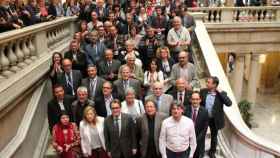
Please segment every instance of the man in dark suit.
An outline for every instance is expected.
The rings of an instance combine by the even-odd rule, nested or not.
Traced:
[[[184,78],[178,78],[176,81],[176,87],[174,87],[174,91],[173,89],[172,95],[175,101],[176,100],[183,105],[184,105],[185,108],[189,106],[190,106],[190,100],[192,93],[192,89],[190,85],[188,83]]]
[[[50,101],[48,103],[48,116],[49,128],[51,132],[53,127],[53,126],[60,121],[60,118],[59,118],[62,111],[66,111],[69,115],[72,122],[73,121],[73,117],[71,109],[71,105],[74,100],[74,97],[67,95],[65,95],[64,91],[63,86],[59,85],[55,85],[53,88],[54,98]]]
[[[105,60],[103,60],[100,62],[98,67],[99,73],[100,76],[109,81],[113,81],[117,80],[118,76],[118,71],[121,65],[121,62],[112,58],[114,57],[113,51],[112,49],[108,49],[106,50],[105,51]]]
[[[97,96],[95,100],[95,106],[96,112],[98,116],[106,117],[110,115],[111,115],[111,110],[110,105],[112,101],[115,97],[112,94],[112,85],[109,81],[105,81],[103,84],[102,90],[102,94]]]
[[[127,66],[123,66],[121,70],[121,78],[115,81],[114,80],[113,87],[114,93],[122,102],[125,98],[125,91],[128,87],[132,87],[136,93],[137,98],[140,99],[141,97],[141,85],[140,81],[139,81],[135,79],[130,78],[130,68]]]
[[[167,114],[157,112],[155,103],[151,100],[147,100],[145,103],[145,112],[147,112],[137,119],[137,134],[139,141],[140,148],[141,158],[160,158],[159,145],[159,137],[161,128],[161,124],[164,119],[167,118]]]
[[[64,73],[61,73],[57,75],[57,83],[61,85],[63,85],[64,89],[66,94],[74,96],[76,96],[75,92],[80,85],[81,84],[82,76],[81,72],[78,70],[72,70],[72,61],[69,59],[63,59],[62,63],[63,67]]]
[[[211,145],[208,155],[209,153],[210,158],[215,158],[216,147],[217,145],[217,140],[218,130],[222,129],[224,126],[224,116],[223,105],[230,106],[232,105],[232,100],[228,97],[226,92],[224,91],[217,90],[218,84],[219,84],[219,80],[216,76],[212,76],[207,79],[207,88],[201,90],[200,93],[202,100],[201,105],[205,107],[207,109],[209,118],[209,125],[211,133]]]
[[[117,58],[119,54],[119,52],[123,47],[124,49],[124,42],[125,40],[123,35],[119,34],[118,33],[118,28],[117,30],[116,26],[111,26],[109,29],[109,36],[107,40],[105,42],[106,47],[112,49],[114,54],[114,57]]]
[[[70,50],[68,51],[64,54],[64,58],[70,59],[72,62],[72,68],[75,70],[79,70],[83,75],[84,77],[86,73],[85,72],[87,63],[86,59],[86,55],[80,50],[79,42],[75,39],[73,39],[70,44]]]
[[[188,106],[185,111],[185,115],[191,119],[192,119],[195,127],[196,136],[197,146],[196,150],[194,154],[193,158],[202,158],[204,157],[205,147],[205,138],[208,126],[208,114],[207,110],[203,107],[200,106],[201,100],[199,92],[193,92],[190,99],[191,103],[191,106]]]
[[[133,120],[131,116],[124,113],[121,113],[121,104],[119,100],[116,99],[112,101],[111,105],[112,115],[111,115],[105,119],[104,126],[104,133],[106,149],[108,153],[109,157],[116,158],[132,158],[132,156],[136,154],[137,151],[136,146],[136,139],[134,125]]]
[[[73,119],[75,123],[79,126],[80,122],[83,118],[83,114],[85,107],[90,106],[94,107],[95,104],[94,101],[90,100],[88,97],[88,91],[86,87],[82,87],[82,86],[77,89],[77,100],[76,100],[72,103],[71,110],[72,108]]]
[[[89,64],[87,69],[88,77],[82,80],[82,86],[83,86],[87,87],[88,93],[89,98],[94,101],[96,97],[102,95],[102,88],[103,84],[105,81],[104,79],[98,76],[97,75],[97,69],[96,65]]]

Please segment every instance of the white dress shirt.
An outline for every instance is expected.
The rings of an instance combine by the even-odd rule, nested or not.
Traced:
[[[166,152],[166,148],[174,152],[182,152],[186,151],[189,147],[190,146],[191,148],[190,157],[193,157],[197,144],[196,143],[196,137],[195,132],[194,125],[192,120],[182,115],[179,121],[177,121],[171,116],[163,121],[161,130],[160,134],[159,143],[160,152],[162,156],[162,158],[167,158]]]

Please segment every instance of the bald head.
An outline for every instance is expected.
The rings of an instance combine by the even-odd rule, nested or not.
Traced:
[[[162,95],[163,91],[163,84],[159,82],[155,82],[153,85],[153,92],[156,97],[160,97]]]
[[[72,61],[69,59],[63,59],[62,63],[64,71],[67,73],[69,73],[72,69]]]
[[[185,90],[186,89],[187,81],[183,78],[178,78],[176,81],[176,87],[177,91],[181,92]]]
[[[173,26],[175,30],[179,30],[181,28],[181,24],[182,22],[180,17],[176,16],[173,18]]]
[[[188,52],[184,51],[181,51],[178,56],[178,58],[180,66],[183,66],[187,64],[188,62]]]

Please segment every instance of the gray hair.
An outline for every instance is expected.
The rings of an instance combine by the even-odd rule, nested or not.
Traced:
[[[125,96],[129,95],[127,94],[129,93],[133,93],[135,96],[135,92],[134,88],[130,87],[128,87],[125,91]]]
[[[88,93],[88,91],[86,87],[82,86],[80,86],[79,88],[78,86],[77,92],[81,92]]]

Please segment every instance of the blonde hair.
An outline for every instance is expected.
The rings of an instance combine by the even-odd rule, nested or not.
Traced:
[[[98,123],[97,122],[97,114],[95,108],[92,108],[94,107],[87,105],[89,106],[86,106],[83,112],[83,120],[85,120],[85,122],[90,123],[92,122],[89,122],[86,117],[87,113],[90,111],[92,111],[94,114],[94,118],[92,123],[94,124]]]
[[[160,59],[161,57],[161,51],[163,50],[167,51],[168,55],[168,58],[172,57],[170,55],[170,51],[168,47],[166,46],[162,46],[164,47],[159,47],[156,52],[156,57]]]

